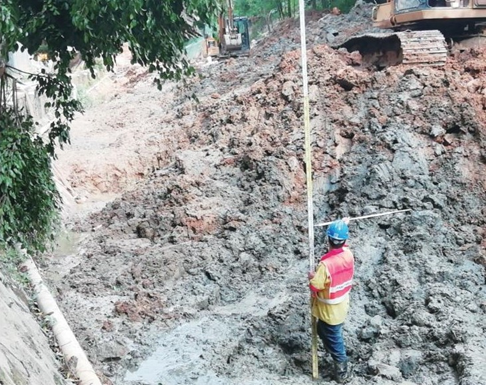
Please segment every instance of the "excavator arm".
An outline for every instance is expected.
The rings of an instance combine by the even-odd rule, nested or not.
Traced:
[[[235,18],[234,13],[232,0],[226,0],[226,6],[221,13],[218,22],[219,34],[220,56],[234,56],[248,53],[249,49],[249,27],[248,18],[242,17]]]

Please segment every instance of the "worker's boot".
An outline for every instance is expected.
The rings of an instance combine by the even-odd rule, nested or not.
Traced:
[[[345,383],[350,378],[348,370],[348,366],[347,361],[343,361],[345,362],[334,362],[334,378],[337,383]]]

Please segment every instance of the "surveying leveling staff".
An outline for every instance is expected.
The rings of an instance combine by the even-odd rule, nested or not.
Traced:
[[[328,238],[330,250],[321,259],[315,272],[309,272],[310,288],[313,293],[312,315],[318,319],[317,331],[326,349],[331,355],[334,361],[334,378],[338,383],[342,383],[348,379],[347,357],[342,332],[342,327],[349,309],[349,293],[352,287],[352,281],[354,273],[354,256],[345,243],[349,236],[348,225],[348,217],[330,224],[326,233]]]

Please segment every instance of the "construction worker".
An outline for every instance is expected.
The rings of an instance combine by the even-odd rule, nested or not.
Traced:
[[[345,243],[349,236],[348,223],[349,219],[345,218],[342,220],[338,220],[330,224],[326,232],[329,244],[329,251],[321,259],[315,272],[309,272],[309,285],[313,295],[312,314],[318,319],[317,326],[317,331],[326,349],[331,355],[334,361],[334,379],[339,383],[345,382],[349,377],[347,364],[348,360],[344,343],[342,328],[349,309],[349,293],[352,287],[352,281],[354,273],[354,256]]]

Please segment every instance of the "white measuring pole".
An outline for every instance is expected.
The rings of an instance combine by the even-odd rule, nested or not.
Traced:
[[[306,180],[307,192],[308,214],[308,227],[309,249],[309,271],[315,271],[315,265],[314,233],[313,210],[313,194],[312,171],[311,141],[310,118],[307,65],[306,33],[305,28],[305,7],[304,0],[299,0],[300,29],[301,37],[301,58],[302,72],[303,90],[304,112],[305,149]],[[315,381],[318,377],[317,337],[317,322],[315,317],[311,315],[311,324],[312,334],[311,338],[312,348],[312,376]],[[312,298],[311,305],[312,307]]]
[[[302,68],[303,87],[304,109],[304,120],[305,142],[305,155],[306,175],[308,210],[308,223],[309,227],[308,231],[309,239],[309,263],[312,271],[314,269],[315,261],[314,252],[313,198],[312,167],[312,157],[310,123],[310,113],[308,85],[307,62],[306,37],[305,26],[305,11],[304,0],[299,0],[300,10],[300,20]]]
[[[303,88],[304,110],[305,151],[306,178],[307,190],[308,217],[309,253],[309,264],[312,271],[315,266],[314,250],[313,199],[312,167],[310,121],[310,113],[308,85],[307,62],[306,36],[305,25],[305,9],[304,0],[299,0],[300,16],[301,48],[301,57]]]

